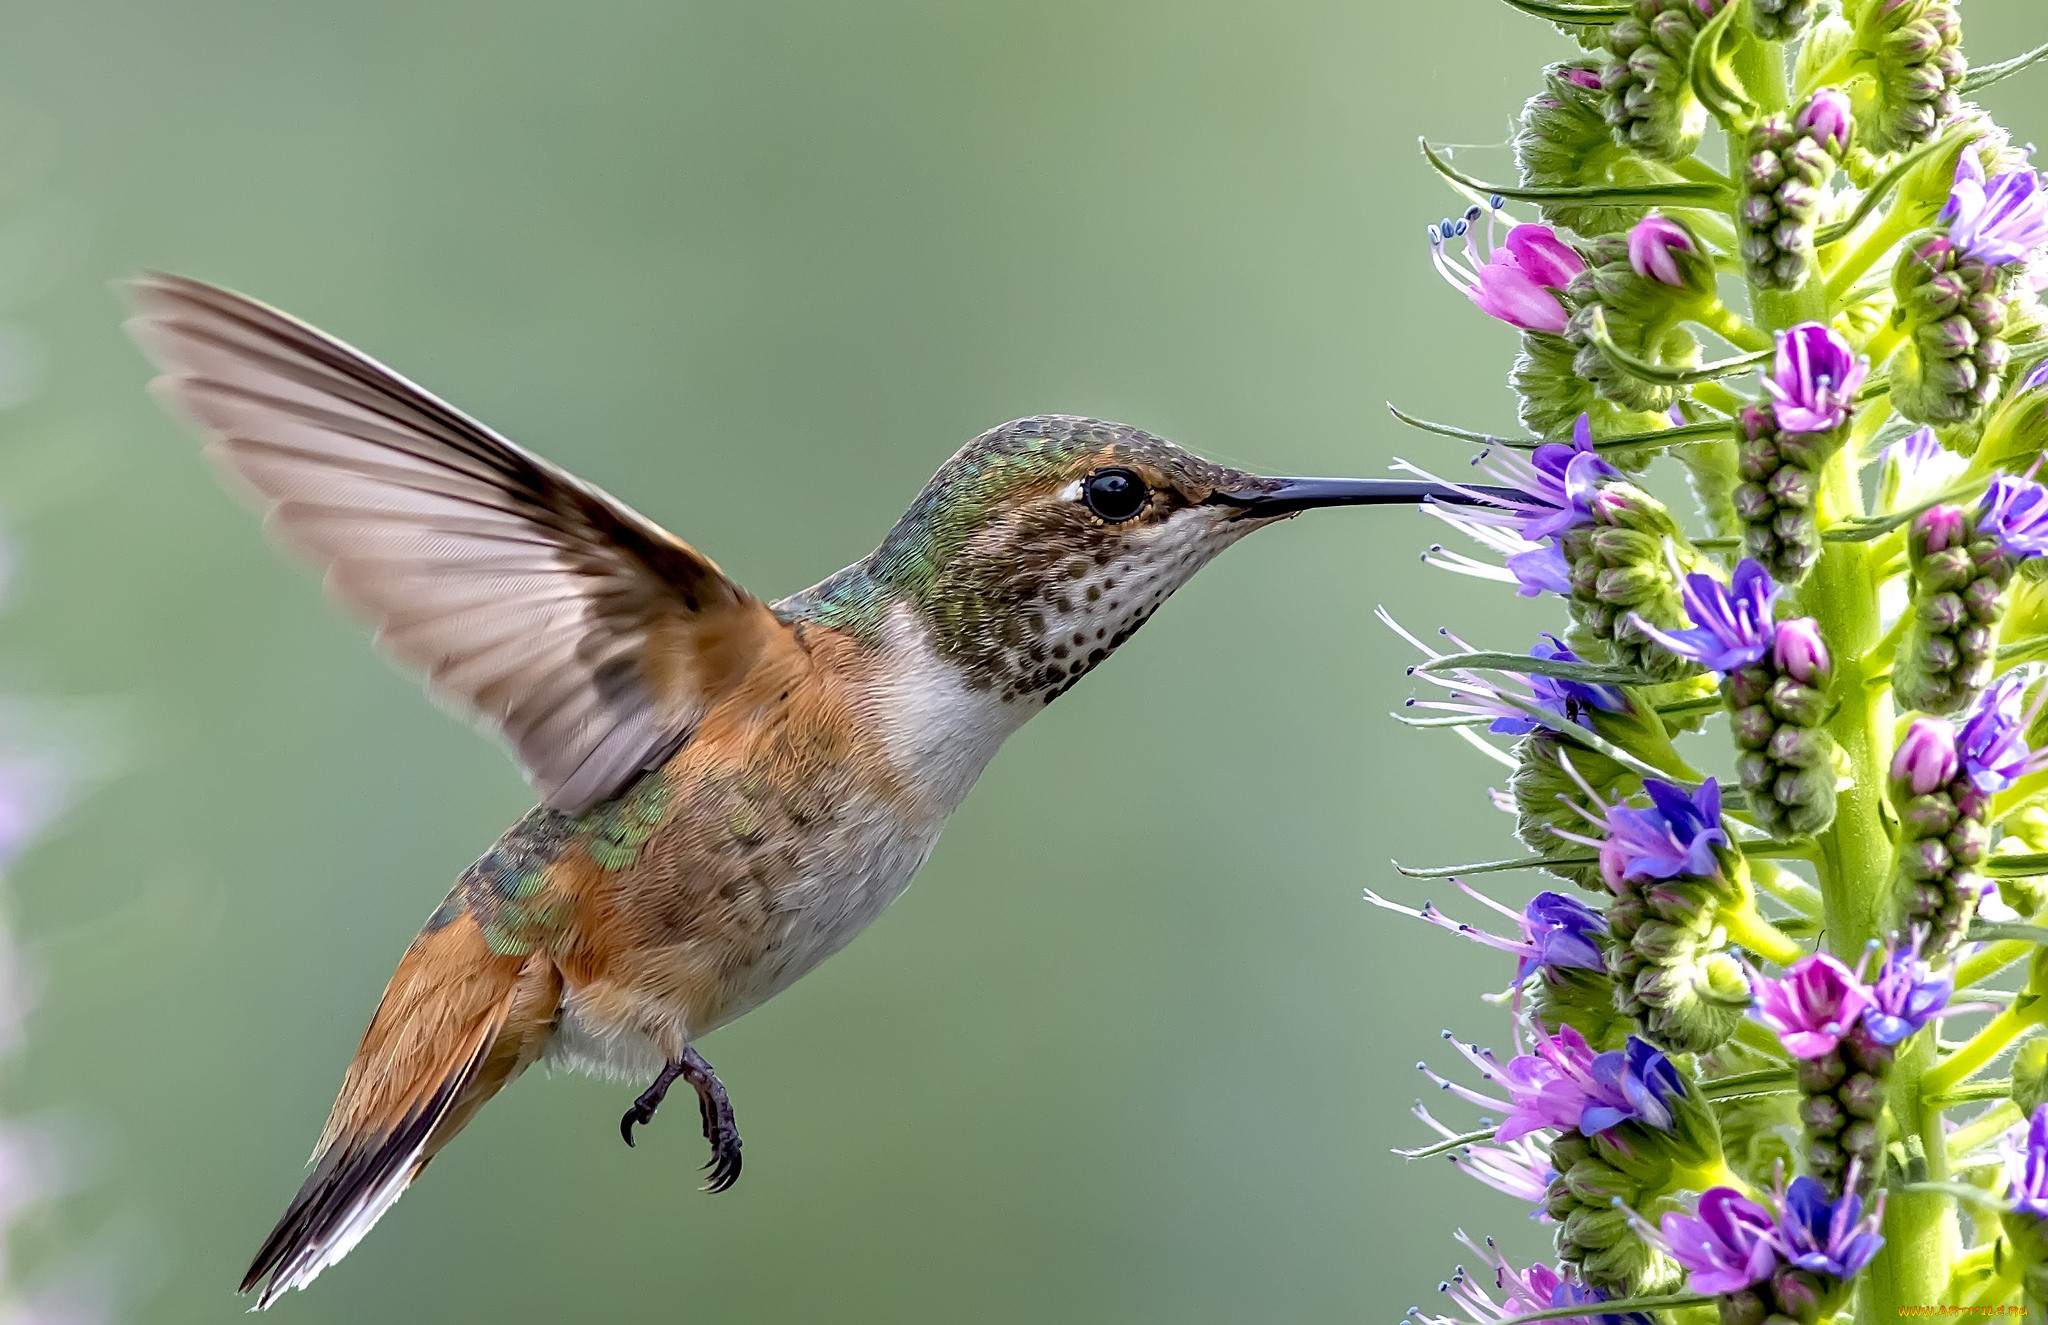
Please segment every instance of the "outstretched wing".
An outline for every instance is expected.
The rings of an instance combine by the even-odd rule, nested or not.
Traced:
[[[677,748],[715,695],[742,675],[776,623],[771,614],[702,555],[614,499],[534,456],[340,341],[258,302],[188,278],[154,274],[129,287],[139,314],[128,325],[164,374],[152,385],[163,400],[206,430],[210,454],[260,501],[273,534],[323,567],[330,592],[375,628],[380,646],[424,674],[437,697],[496,726],[549,806],[574,813],[610,796]]]

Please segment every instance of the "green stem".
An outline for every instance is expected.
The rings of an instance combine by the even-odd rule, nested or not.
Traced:
[[[1730,940],[1781,966],[1788,966],[1806,955],[1804,948],[1755,911],[1753,901],[1746,899],[1742,905],[1721,910],[1717,917],[1724,927]]]
[[[1940,1192],[1894,1189],[1888,1202],[1883,1231],[1887,1242],[1867,1270],[1864,1291],[1858,1296],[1858,1325],[1895,1325],[1902,1315],[1901,1306],[1941,1303],[1961,1243],[1952,1197]],[[1939,1111],[1921,1109],[1921,1079],[1933,1052],[1932,1033],[1926,1031],[1909,1038],[1895,1062],[1890,1087],[1891,1115],[1900,1130],[1917,1132],[1918,1143],[1926,1149],[1928,1181],[1945,1182],[1949,1175]]]
[[[1926,1095],[1943,1095],[1951,1092],[1970,1076],[1987,1064],[2015,1039],[2029,1028],[2043,1023],[2043,1013],[2037,1009],[2043,1000],[2036,1000],[2034,1006],[2027,1009],[2009,1008],[1999,1013],[1950,1057],[1924,1074],[1920,1085]]]
[[[1750,351],[1760,351],[1772,348],[1774,342],[1771,336],[1760,330],[1722,303],[1717,300],[1708,308],[1700,311],[1695,317],[1698,322],[1737,348]]]
[[[1946,1146],[1951,1162],[1962,1159],[1992,1139],[2008,1130],[2024,1116],[2017,1106],[2009,1101],[1986,1111],[1983,1115],[1960,1127],[1948,1138]]]
[[[1992,944],[1958,966],[1955,986],[1959,991],[1970,988],[2009,966],[2030,956],[2035,945],[2023,941],[2009,940]]]
[[[1797,876],[1769,862],[1751,856],[1752,878],[1757,887],[1809,918],[1816,918],[1821,914],[1823,903],[1819,890]]]

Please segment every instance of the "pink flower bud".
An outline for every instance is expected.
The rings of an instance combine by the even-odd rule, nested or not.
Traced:
[[[1831,658],[1816,621],[1811,618],[1799,618],[1778,623],[1773,648],[1774,660],[1778,670],[1805,685],[1819,688],[1824,686],[1831,668]]]
[[[1577,86],[1590,90],[1599,91],[1602,85],[1599,73],[1594,70],[1576,67],[1567,70],[1565,74],[1566,79]]]
[[[1691,237],[1681,225],[1667,217],[1652,213],[1636,224],[1628,235],[1629,263],[1638,276],[1655,279],[1668,286],[1683,287],[1685,281],[1674,252],[1690,253],[1696,250]]]
[[[1517,266],[1538,284],[1549,289],[1562,289],[1586,267],[1584,261],[1574,249],[1559,238],[1551,227],[1539,224],[1518,224],[1508,231],[1503,245],[1513,257]]]
[[[1839,88],[1829,87],[1817,91],[1799,110],[1795,119],[1796,127],[1821,143],[1837,156],[1846,150],[1853,126],[1853,114],[1848,97]]]
[[[1891,770],[1892,781],[1909,786],[1913,795],[1927,795],[1946,786],[1955,779],[1959,766],[1954,727],[1944,719],[1920,717],[1913,720],[1895,752]]]
[[[1923,542],[1926,552],[1937,552],[1945,550],[1961,540],[1965,514],[1959,506],[1943,505],[1928,509],[1914,519],[1913,530]]]

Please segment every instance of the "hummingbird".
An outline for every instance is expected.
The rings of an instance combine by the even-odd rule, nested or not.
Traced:
[[[628,1146],[679,1080],[695,1094],[709,1151],[707,1191],[726,1191],[741,1174],[741,1141],[730,1096],[698,1044],[835,954],[902,892],[1003,740],[1110,656],[1206,563],[1250,532],[1312,508],[1426,501],[1473,504],[1495,490],[1420,481],[1260,477],[1213,463],[1135,427],[1061,414],[1014,420],[979,435],[946,460],[871,555],[776,603],[757,599],[686,542],[340,341],[263,303],[197,280],[156,273],[132,282],[130,329],[159,370],[154,393],[198,428],[227,482],[260,509],[275,539],[322,570],[326,589],[444,704],[503,738],[540,800],[463,873],[402,955],[347,1069],[303,1183],[240,1283],[261,1310],[343,1258],[487,1101],[535,1063],[649,1081],[619,1122]]]

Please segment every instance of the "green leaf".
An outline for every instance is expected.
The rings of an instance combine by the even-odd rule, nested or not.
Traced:
[[[1596,451],[1618,450],[1641,446],[1662,446],[1734,436],[1736,424],[1733,419],[1712,419],[1653,431],[1617,435],[1596,440],[1592,444]],[[1504,436],[1478,432],[1427,420],[1409,414],[1389,402],[1387,408],[1396,419],[1419,430],[1481,445],[1531,450],[1546,444],[1550,439],[1528,435]]]
[[[1411,878],[1450,878],[1456,876],[1495,873],[1560,866],[1576,866],[1598,864],[1597,854],[1584,856],[1556,857],[1536,856],[1440,867],[1411,868],[1403,866],[1397,861],[1392,862],[1398,873]]]
[[[1796,1074],[1792,1068],[1769,1068],[1703,1082],[1699,1086],[1706,1098],[1717,1100],[1737,1095],[1796,1085]]]
[[[1964,125],[1951,130],[1903,157],[1866,190],[1855,209],[1842,221],[1818,230],[1815,236],[1816,247],[1838,242],[1853,233],[1913,169],[1929,158],[1945,151],[1956,150],[1961,143],[1975,137],[1982,132],[1980,126]]]
[[[1595,304],[1586,337],[1620,367],[1642,380],[1663,385],[1682,386],[1736,375],[1770,362],[1776,349],[1762,350],[1690,369],[1671,369],[1650,363],[1623,350],[1612,340],[1605,323],[1604,309]]]
[[[1440,174],[1476,198],[1496,197],[1536,203],[1566,201],[1623,206],[1653,206],[1727,208],[1733,202],[1730,189],[1714,183],[1684,181],[1642,186],[1586,185],[1543,187],[1502,186],[1490,184],[1459,172],[1424,139],[1420,141],[1425,158]]]
[[[1538,658],[1523,654],[1487,651],[1477,651],[1435,658],[1412,669],[1419,672],[1441,672],[1457,670],[1499,671],[1525,675],[1540,675],[1594,684],[1646,686],[1659,684],[1655,677],[1635,670],[1579,661]]]
[[[1745,132],[1759,109],[1730,67],[1722,58],[1720,48],[1736,14],[1743,6],[1731,3],[1726,5],[1699,31],[1691,51],[1688,74],[1693,91],[1698,100],[1719,118]]]
[[[1504,0],[1509,6],[1524,13],[1556,23],[1596,26],[1609,25],[1632,13],[1631,6],[1624,4],[1595,5],[1563,3],[1558,0]]]
[[[2048,58],[2048,43],[2022,55],[2002,62],[1973,69],[1967,73],[1959,90],[1966,95],[2021,71]]]
[[[1980,921],[1973,921],[1968,930],[1968,940],[1973,942],[2009,940],[2048,945],[2048,928],[2016,923],[1999,923]]]

